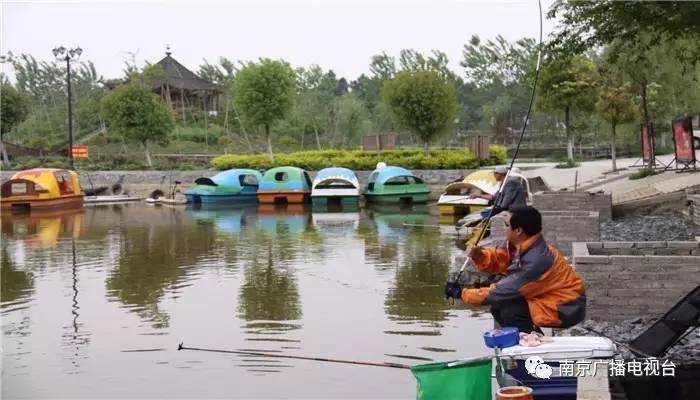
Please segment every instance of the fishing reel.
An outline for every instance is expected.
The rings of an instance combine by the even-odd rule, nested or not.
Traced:
[[[474,289],[488,287],[496,283],[506,276],[503,274],[495,274],[484,277],[481,273],[474,273],[470,271],[458,271],[449,275],[445,286],[445,297],[450,304],[454,305],[454,298],[448,295],[449,293],[456,284],[463,289]]]

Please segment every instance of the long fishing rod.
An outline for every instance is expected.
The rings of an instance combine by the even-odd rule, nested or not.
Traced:
[[[411,369],[411,365],[388,362],[370,362],[316,357],[297,356],[248,351],[211,349],[190,347],[186,347],[182,342],[178,346],[178,351],[183,350],[199,351],[220,353],[267,357],[292,359],[338,363],[371,366],[404,369]]]
[[[496,203],[505,183],[509,178],[516,158],[519,152],[530,117],[535,98],[536,90],[540,72],[542,48],[542,30],[543,30],[541,1],[538,0],[539,12],[539,41],[537,62],[533,86],[527,113],[515,151],[511,160],[502,184],[494,195],[494,206],[490,208],[488,215],[481,223],[483,229],[480,230],[478,237],[475,243],[477,244],[482,240],[493,214]],[[472,258],[468,256],[459,271],[456,278],[457,282]]]

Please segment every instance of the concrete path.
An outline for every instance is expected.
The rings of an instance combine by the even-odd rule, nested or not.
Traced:
[[[650,176],[643,179],[635,180],[628,179],[629,175],[637,172],[639,168],[627,168],[639,159],[633,158],[617,159],[618,168],[626,168],[615,173],[611,173],[612,164],[610,160],[583,161],[578,168],[560,169],[556,168],[556,163],[516,163],[515,165],[523,169],[523,174],[528,177],[541,177],[553,191],[564,189],[573,190],[575,180],[577,180],[577,189],[593,192],[602,191],[613,194],[613,204],[618,204],[682,190],[693,187],[700,186],[700,164],[698,172],[680,173],[670,170],[658,175]],[[672,161],[674,156],[672,154],[656,157],[660,162],[667,164]],[[700,159],[700,149],[696,154],[696,158]]]

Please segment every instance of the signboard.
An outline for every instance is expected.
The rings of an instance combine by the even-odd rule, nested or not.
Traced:
[[[651,162],[654,158],[654,153],[653,130],[653,126],[651,123],[647,125],[642,125],[641,130],[641,140],[643,153],[642,158],[644,162]]]
[[[72,155],[74,159],[88,159],[88,146],[86,145],[73,145],[72,148]]]
[[[688,164],[695,162],[695,154],[691,121],[690,117],[679,117],[672,121],[672,128],[674,143],[674,149],[677,163]]]

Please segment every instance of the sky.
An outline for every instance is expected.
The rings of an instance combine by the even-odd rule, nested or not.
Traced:
[[[499,33],[511,42],[524,37],[538,38],[539,33],[538,4],[536,0],[302,0],[102,1],[24,1],[0,0],[2,5],[0,55],[10,51],[15,54],[28,53],[40,60],[53,61],[52,48],[62,45],[68,48],[80,46],[83,50],[82,60],[94,61],[98,73],[107,79],[123,77],[124,62],[133,58],[139,66],[148,61],[155,63],[165,56],[166,46],[170,46],[173,57],[195,73],[204,59],[214,64],[223,56],[233,60],[256,60],[262,57],[287,60],[294,68],[317,64],[325,70],[332,69],[337,76],[352,80],[369,71],[371,56],[383,52],[397,58],[401,49],[411,48],[427,54],[433,49],[442,50],[449,58],[451,68],[460,75],[464,73],[459,66],[463,46],[474,33],[485,39],[494,39]],[[544,37],[554,29],[555,23],[544,15]],[[542,0],[543,15],[555,0]],[[3,71],[11,77],[13,73],[9,64],[0,64]]]

